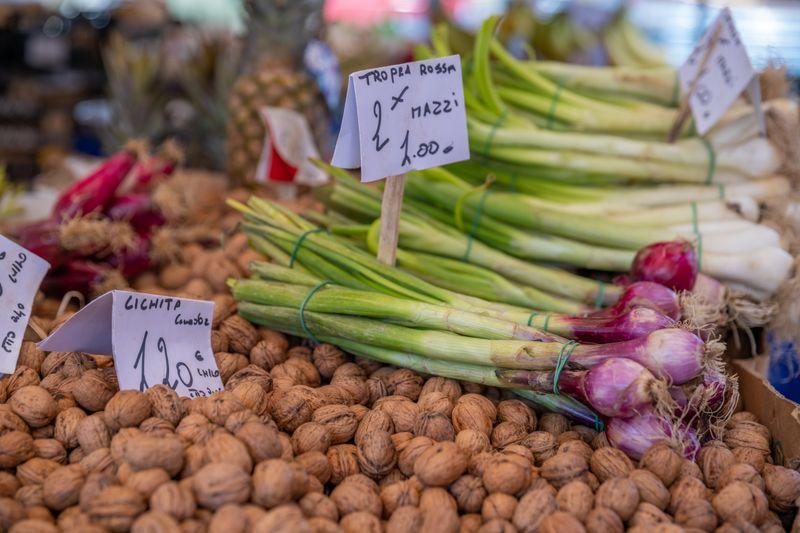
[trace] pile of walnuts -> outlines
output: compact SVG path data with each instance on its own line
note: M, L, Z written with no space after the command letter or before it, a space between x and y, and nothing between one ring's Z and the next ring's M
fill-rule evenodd
M212 343L226 390L205 398L181 398L163 384L144 391L119 391L110 358L76 353L43 353L26 341L15 374L0 379L0 529L13 533L40 532L257 532L536 532L548 533L646 531L783 531L782 519L790 525L800 492L800 472L771 464L769 430L748 413L735 414L722 441L705 444L696 463L686 460L665 445L654 446L637 465L619 450L609 447L604 435L553 413L537 413L527 404L500 390L416 373L349 356L332 345L292 346L286 335L255 327L237 315L231 297L217 294ZM39 319L48 330L58 324Z

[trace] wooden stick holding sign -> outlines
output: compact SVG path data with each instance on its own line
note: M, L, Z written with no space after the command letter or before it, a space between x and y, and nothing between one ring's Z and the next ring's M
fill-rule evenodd
M469 159L469 152L460 58L456 55L356 72L350 75L342 124L331 164L344 168L361 168L361 182L371 182L387 178L383 194L378 259L386 264L393 265L396 257L406 172L424 169Z

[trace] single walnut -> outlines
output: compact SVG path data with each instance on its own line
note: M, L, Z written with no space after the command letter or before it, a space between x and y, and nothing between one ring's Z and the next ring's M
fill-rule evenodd
M225 462L237 465L245 472L249 474L252 470L253 466L253 462L247 448L243 442L226 432L221 430L216 432L208 441L205 445L205 451L206 457L209 462Z
M677 480L670 488L670 501L668 509L671 514L674 514L677 509L686 501L699 499L706 500L708 497L708 489L700 479L690 476L684 476Z
M685 528L695 528L706 531L712 531L717 527L718 521L713 508L711 504L705 500L697 499L695 500L689 500L682 503L677 510L675 514L675 522Z
M414 466L419 456L433 445L434 441L427 437L413 437L403 448L400 452L398 458L398 466L401 472L407 476L414 475Z
M590 461L591 470L597 477L601 483L609 479L626 476L634 469L634 465L624 452L616 448L605 447L594 451Z
M14 430L0 435L0 467L5 468L12 468L33 457L35 452L33 442L34 440L30 434Z
M40 373L42 364L46 357L45 353L37 348L36 343L31 341L23 341L17 361L17 366L20 367L24 366L30 368L36 373ZM9 390L9 395L13 392Z
M34 457L23 463L18 466L16 472L18 480L24 485L35 485L42 484L45 478L52 472L58 469L60 465L56 462L51 460Z
M305 386L298 385L290 388L272 392L269 402L269 413L280 429L291 433L304 423L310 421L314 411L321 406L314 390Z
M561 488L556 496L559 509L572 514L581 521L585 520L594 503L594 496L591 488L586 483L576 480L568 483Z
M665 523L671 523L671 518L659 508L647 502L640 502L640 503L636 510L628 522L629 526L634 527L650 527Z
M623 523L618 514L609 508L601 507L597 507L588 514L584 523L587 533L623 533L624 529Z
M379 518L372 514L362 511L358 511L347 515L340 520L340 525L344 533L381 533L383 529Z
M668 489L680 474L683 463L683 458L665 444L656 444L648 449L641 458L640 463L640 467L648 470L655 474Z
M415 372L408 369L401 368L396 370L389 375L387 381L387 386L390 394L395 395L404 396L414 401L418 399L422 390L423 379Z
M425 450L419 455L414 464L414 473L423 484L430 486L446 486L462 475L466 469L467 463L466 457L456 444L448 441L436 443Z
M110 448L100 448L84 456L79 462L88 473L97 472L113 471L115 464L110 452Z
M292 447L295 455L299 455L311 451L317 451L325 453L330 445L331 439L328 429L325 425L314 422L308 422L301 425L296 429L291 438Z
M422 397L431 392L441 392L448 396L450 400L454 405L462 393L461 388L458 382L450 379L435 376L428 379L423 386L420 395Z
M564 453L555 455L542 463L540 475L557 489L562 487L571 481L580 477L589 469L586 460L580 455L573 453Z
M768 429L764 426L756 422L743 420L737 422L726 430L724 437L724 442L729 448L744 447L753 448L760 451L765 454L770 454L770 434Z
M15 494L15 499L25 507L27 508L35 506L40 506L44 505L43 496L43 490L42 485L29 485L20 487Z
M449 397L444 392L434 391L427 394L420 396L417 402L423 412L428 411L439 413L449 418L452 414L453 404Z
M303 467L308 474L318 479L320 483L324 484L328 482L331 477L332 469L326 455L318 451L310 451L296 457L295 461Z
M436 508L448 508L452 510L457 510L457 503L454 497L444 487L428 487L423 489L420 494L420 499L419 508L423 511ZM414 478L409 481L413 482Z
M58 440L51 438L34 439L34 452L36 456L45 459L49 459L62 464L66 462L67 456L66 449Z
M615 511L620 517L624 521L628 520L633 514L638 506L640 500L638 490L634 482L627 478L615 477L603 482L598 489L595 496L595 505L598 507L607 507Z
M175 531L179 529L178 523L171 515L157 511L148 511L137 518L134 522L131 529L131 533L145 533L163 531Z
M520 500L514 512L512 520L513 525L522 533L533 533L537 531L541 523L546 517L557 509L557 503L552 493L546 490L534 490L526 493Z
M531 467L529 462L521 456L514 454L493 455L483 468L482 477L483 484L488 492L493 493L517 494L525 490L529 485L531 481Z
M517 505L517 500L513 496L502 493L491 493L484 500L481 507L481 514L484 521L489 521L495 519L499 519L509 521L511 520L515 509Z
M580 435L577 431L569 430L561 433L556 437L556 441L559 446L570 441L575 440L582 440Z
M0 434L3 434L8 431L18 431L29 432L29 429L25 421L13 412L7 403L0 403Z
M161 485L170 481L170 475L164 470L160 468L152 468L150 469L133 472L125 478L124 485L137 491L145 498L149 498L152 493Z
M231 315L220 323L219 330L228 337L230 350L236 353L243 354L249 354L251 350L259 341L259 334L255 327L239 315Z
M298 504L305 517L310 518L318 517L327 519L337 523L340 517L335 503L329 497L319 493L308 493L299 500Z
M369 485L365 485L358 475L354 475L347 478L334 488L330 495L331 500L335 503L341 516L361 511L370 513L380 518L382 511L382 503L377 491L377 487L373 488Z
M124 448L123 455L124 460L135 470L142 470L154 468L162 468L172 476L177 475L183 467L184 453L183 443L176 437L141 436L136 438Z
M227 390L235 390L236 387L244 383L255 384L261 387L266 394L272 391L273 385L272 378L268 372L262 368L253 364L250 364L237 371L229 378L225 385Z
M256 467L252 477L253 489L253 503L269 508L295 500L305 494L308 483L308 474L300 465L287 462L281 459L272 459L259 463Z
M419 413L412 432L417 436L426 436L436 441L452 441L455 437L454 429L449 417L441 413L437 412L428 411Z
M510 421L504 421L495 426L491 434L491 442L494 447L501 449L512 444L520 443L528 434L524 426L518 423Z
M745 463L751 465L757 472L761 473L766 463L767 454L766 454L759 450L753 448L743 447L737 447L732 449L732 451L738 463Z
M234 413L244 410L245 406L233 392L223 390L216 392L207 398L203 403L203 413L208 420L213 423L219 425L224 425L229 416Z
M575 453L584 457L584 458L589 464L594 453L594 452L590 445L580 439L570 439L559 445L557 453ZM562 432L562 436L566 434Z
M646 502L655 506L662 511L666 508L670 500L670 494L668 490L657 476L648 470L642 469L636 469L629 474L629 478L636 485L641 501Z
M497 405L497 409L498 419L502 422L514 422L522 426L525 430L526 434L536 430L537 422L537 417L535 412L526 404L519 400L514 399L512 400L504 400Z
M359 467L356 446L349 444L334 445L330 447L326 455L331 466L331 483L336 485L349 476L356 474L360 471Z
M386 525L386 533L413 533L421 530L423 519L423 514L421 510L414 506L401 506L394 511L389 518Z
M259 422L253 422L242 425L236 432L235 437L244 444L254 463L258 463L267 459L279 458L282 453L282 447L278 433L274 427L263 424Z
M137 516L146 510L146 505L141 495L134 490L123 486L110 486L101 490L92 501L88 503L87 512L92 522L115 532L128 531Z
M174 425L178 424L185 413L183 405L175 391L171 388L163 384L158 384L145 391L145 394L151 402L152 410L153 415L169 422Z
M151 495L149 501L151 510L161 511L168 514L178 520L183 520L193 516L196 508L194 497L190 487L186 485L171 481L160 485Z
M387 396L378 400L373 407L374 410L383 411L391 417L394 426L394 430L398 432L413 431L420 409L418 405L405 397L396 396Z
M713 441L703 446L697 459L707 486L712 489L716 489L718 481L722 474L735 464L736 460L734 454L721 442L717 441Z
M108 402L118 389L115 384L109 383L102 369L92 369L85 372L79 377L76 384L72 389L72 394L76 402L82 407L88 411L95 412L103 410Z
M312 417L313 422L320 424L327 428L331 444L340 444L348 442L353 438L359 423L355 414L349 407L345 405L338 404L322 406L313 412Z
M320 374L311 362L299 357L291 357L291 349L290 356L284 363L274 366L270 372L271 376L275 379L287 378L294 383L314 387L318 387L321 382Z
M368 376L367 371L358 364L353 362L349 362L343 364L337 368L334 372L333 378L337 378L339 379L347 377L354 377L364 381Z
M54 419L57 413L57 403L47 390L39 386L29 385L18 389L11 397L8 403L12 411L26 422L31 428L39 428L47 425Z
M548 459L552 457L556 454L556 443L554 435L545 431L533 431L519 443L529 448L532 452L537 464L541 464Z
M137 426L144 420L150 416L152 412L152 405L149 398L142 392L132 390L118 391L107 403L104 412L106 424L113 432L121 428Z
M359 423L354 436L354 441L357 445L366 435L376 431L382 431L390 433L394 433L394 424L392 418L387 412L379 410L371 410L366 413Z
M561 511L556 511L549 515L540 523L538 531L541 533L584 533L585 529L579 520L572 515Z
M569 430L570 428L570 424L568 419L562 415L554 413L544 413L539 421L539 429L550 433L557 437L560 434Z
M38 373L33 369L23 365L18 364L17 368L13 373L3 380L5 387L6 398L11 395L19 389L26 386L36 386L40 384L40 378Z
M394 468L397 458L395 449L389 433L381 430L375 430L363 436L359 441L357 447L357 452L358 462L362 472L367 475L374 478L380 478L387 474Z
M764 480L754 467L746 463L737 463L732 466L723 474L719 478L717 485L717 491L735 481L741 481L752 484L763 491L766 490Z
M0 471L0 498L12 497L18 488L19 488L20 484L16 477L12 474L4 471Z
M384 486L380 492L380 496L386 516L391 516L398 508L409 505L414 506L418 506L420 499L420 492L414 484L408 481L400 481Z
M243 503L250 498L250 477L237 464L217 462L207 464L193 476L192 488L198 503L206 508L214 510L228 503Z
M156 417L151 417L146 419L140 424L139 429L146 435L157 437L172 437L175 433L175 426L171 423L163 419Z
M478 453L491 450L491 446L490 441L487 435L479 431L472 429L465 429L456 434L455 441L459 447L468 457Z
M480 514L474 513L469 513L460 516L459 531L463 533L475 533L482 527L483 523L483 519Z
M777 513L787 512L796 506L796 502L800 496L800 472L780 466L769 464L765 464L763 474L764 483L769 502L770 508Z
M679 478L688 476L697 478L703 482L703 476L701 471L699 467L696 462L688 459L684 459L681 469L681 474L680 472Z
M334 375L331 381L331 384L345 391L350 398L350 402L357 404L366 404L369 399L369 392L364 379L354 376L340 376Z
M463 403L457 402L452 412L452 420L454 427L457 432L467 429L475 430L483 433L488 436L492 433L492 419L482 410L467 402Z
M460 511L466 513L474 513L479 511L487 494L487 490L484 487L481 478L468 474L466 474L457 479L450 487L450 492L455 498Z
M248 366L248 360L246 356L241 354L228 352L218 352L214 354L215 362L220 373L220 378L223 383L227 383L236 373Z
M328 380L332 377L337 368L346 362L346 357L343 351L331 344L324 343L317 346L313 351L312 356L312 360L321 377Z

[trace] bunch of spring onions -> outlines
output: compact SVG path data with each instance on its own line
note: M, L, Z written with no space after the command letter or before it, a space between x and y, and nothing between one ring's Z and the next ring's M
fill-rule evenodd
M715 341L707 342L686 329L675 327L671 318L656 310L658 304L671 307L663 293L675 293L661 286L661 299L649 300L648 283L630 285L634 290L617 296L617 306L582 317L552 314L547 331L534 320L538 312L515 305L487 300L436 285L405 270L380 263L356 238L333 234L273 203L253 197L246 205L230 202L246 217L242 227L254 247L271 261L251 265L254 278L230 281L240 315L256 323L318 342L330 342L354 354L425 373L512 389L544 408L565 414L585 424L597 424L600 419L620 429L613 440L633 456L639 455L654 441L669 437L692 454L698 437L708 431L708 421L722 418L736 392L722 372L718 357L723 347ZM623 327L626 321L641 327Z
M697 137L689 124L678 141L670 144L664 138L675 117L677 76L671 69L587 67L514 58L493 36L497 18L489 18L475 37L472 55L464 60L465 90L472 161L411 174L406 193L428 216L456 227L482 243L518 258L610 272L624 272L631 268L637 251L651 244L681 239L691 243L706 287L722 282L710 292L720 297L727 312L744 318L744 325L760 325L769 315L769 300L789 276L794 262L783 236L775 229L759 223L760 204L786 195L791 188L788 179L776 173L789 165L784 139L760 136L757 119L749 105L735 105L704 138ZM763 103L768 120L798 126L798 105L781 98ZM440 26L432 33L432 49L419 48L418 56L445 55L450 52L447 27ZM698 297L694 300L708 308L718 304ZM671 286L680 291L695 287Z

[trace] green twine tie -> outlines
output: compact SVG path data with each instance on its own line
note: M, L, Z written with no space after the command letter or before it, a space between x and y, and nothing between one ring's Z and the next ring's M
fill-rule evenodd
M698 214L698 208L696 202L692 202L691 205L692 220L692 224L693 232L696 238L697 259L698 265L698 271L702 270L701 269L702 263L702 236L699 231Z
M481 153L481 157L484 162L488 161L488 152L491 146L492 142L497 130L505 121L507 117L507 110L503 110L503 112L499 115L497 119L492 125L489 133L485 142Z
M327 231L323 228L315 228L305 232L299 237L294 246L290 256L289 268L293 268L298 253L303 242L310 234L323 232Z
M564 344L560 350L554 371L553 382L553 393L557 395L560 394L558 384L561 372L562 372L568 363L573 351L578 344L576 341L572 340Z
M709 164L705 184L709 185L713 182L713 178L715 174L716 166L716 155L712 145L707 139L701 137L701 140L705 147L707 151Z
M602 281L598 281L599 286L597 295L595 299L595 308L602 308L604 301L604 297L606 284Z
M544 321L542 331L546 333L548 331L548 327L549 321L551 316L550 313L546 313L542 316L544 316ZM538 311L534 311L528 316L527 324L529 327L533 327L533 320L540 314Z
M602 420L594 413L594 423L595 429L598 433L604 431L604 424Z
M300 326L303 331L310 340L316 344L321 344L319 340L315 337L308 327L305 320L305 309L314 294L323 287L332 283L331 281L323 281L314 286L308 293L301 304L299 310Z
M555 113L560 97L564 83L563 79L558 85L555 92L554 92L547 118L546 128L552 131L555 117Z

